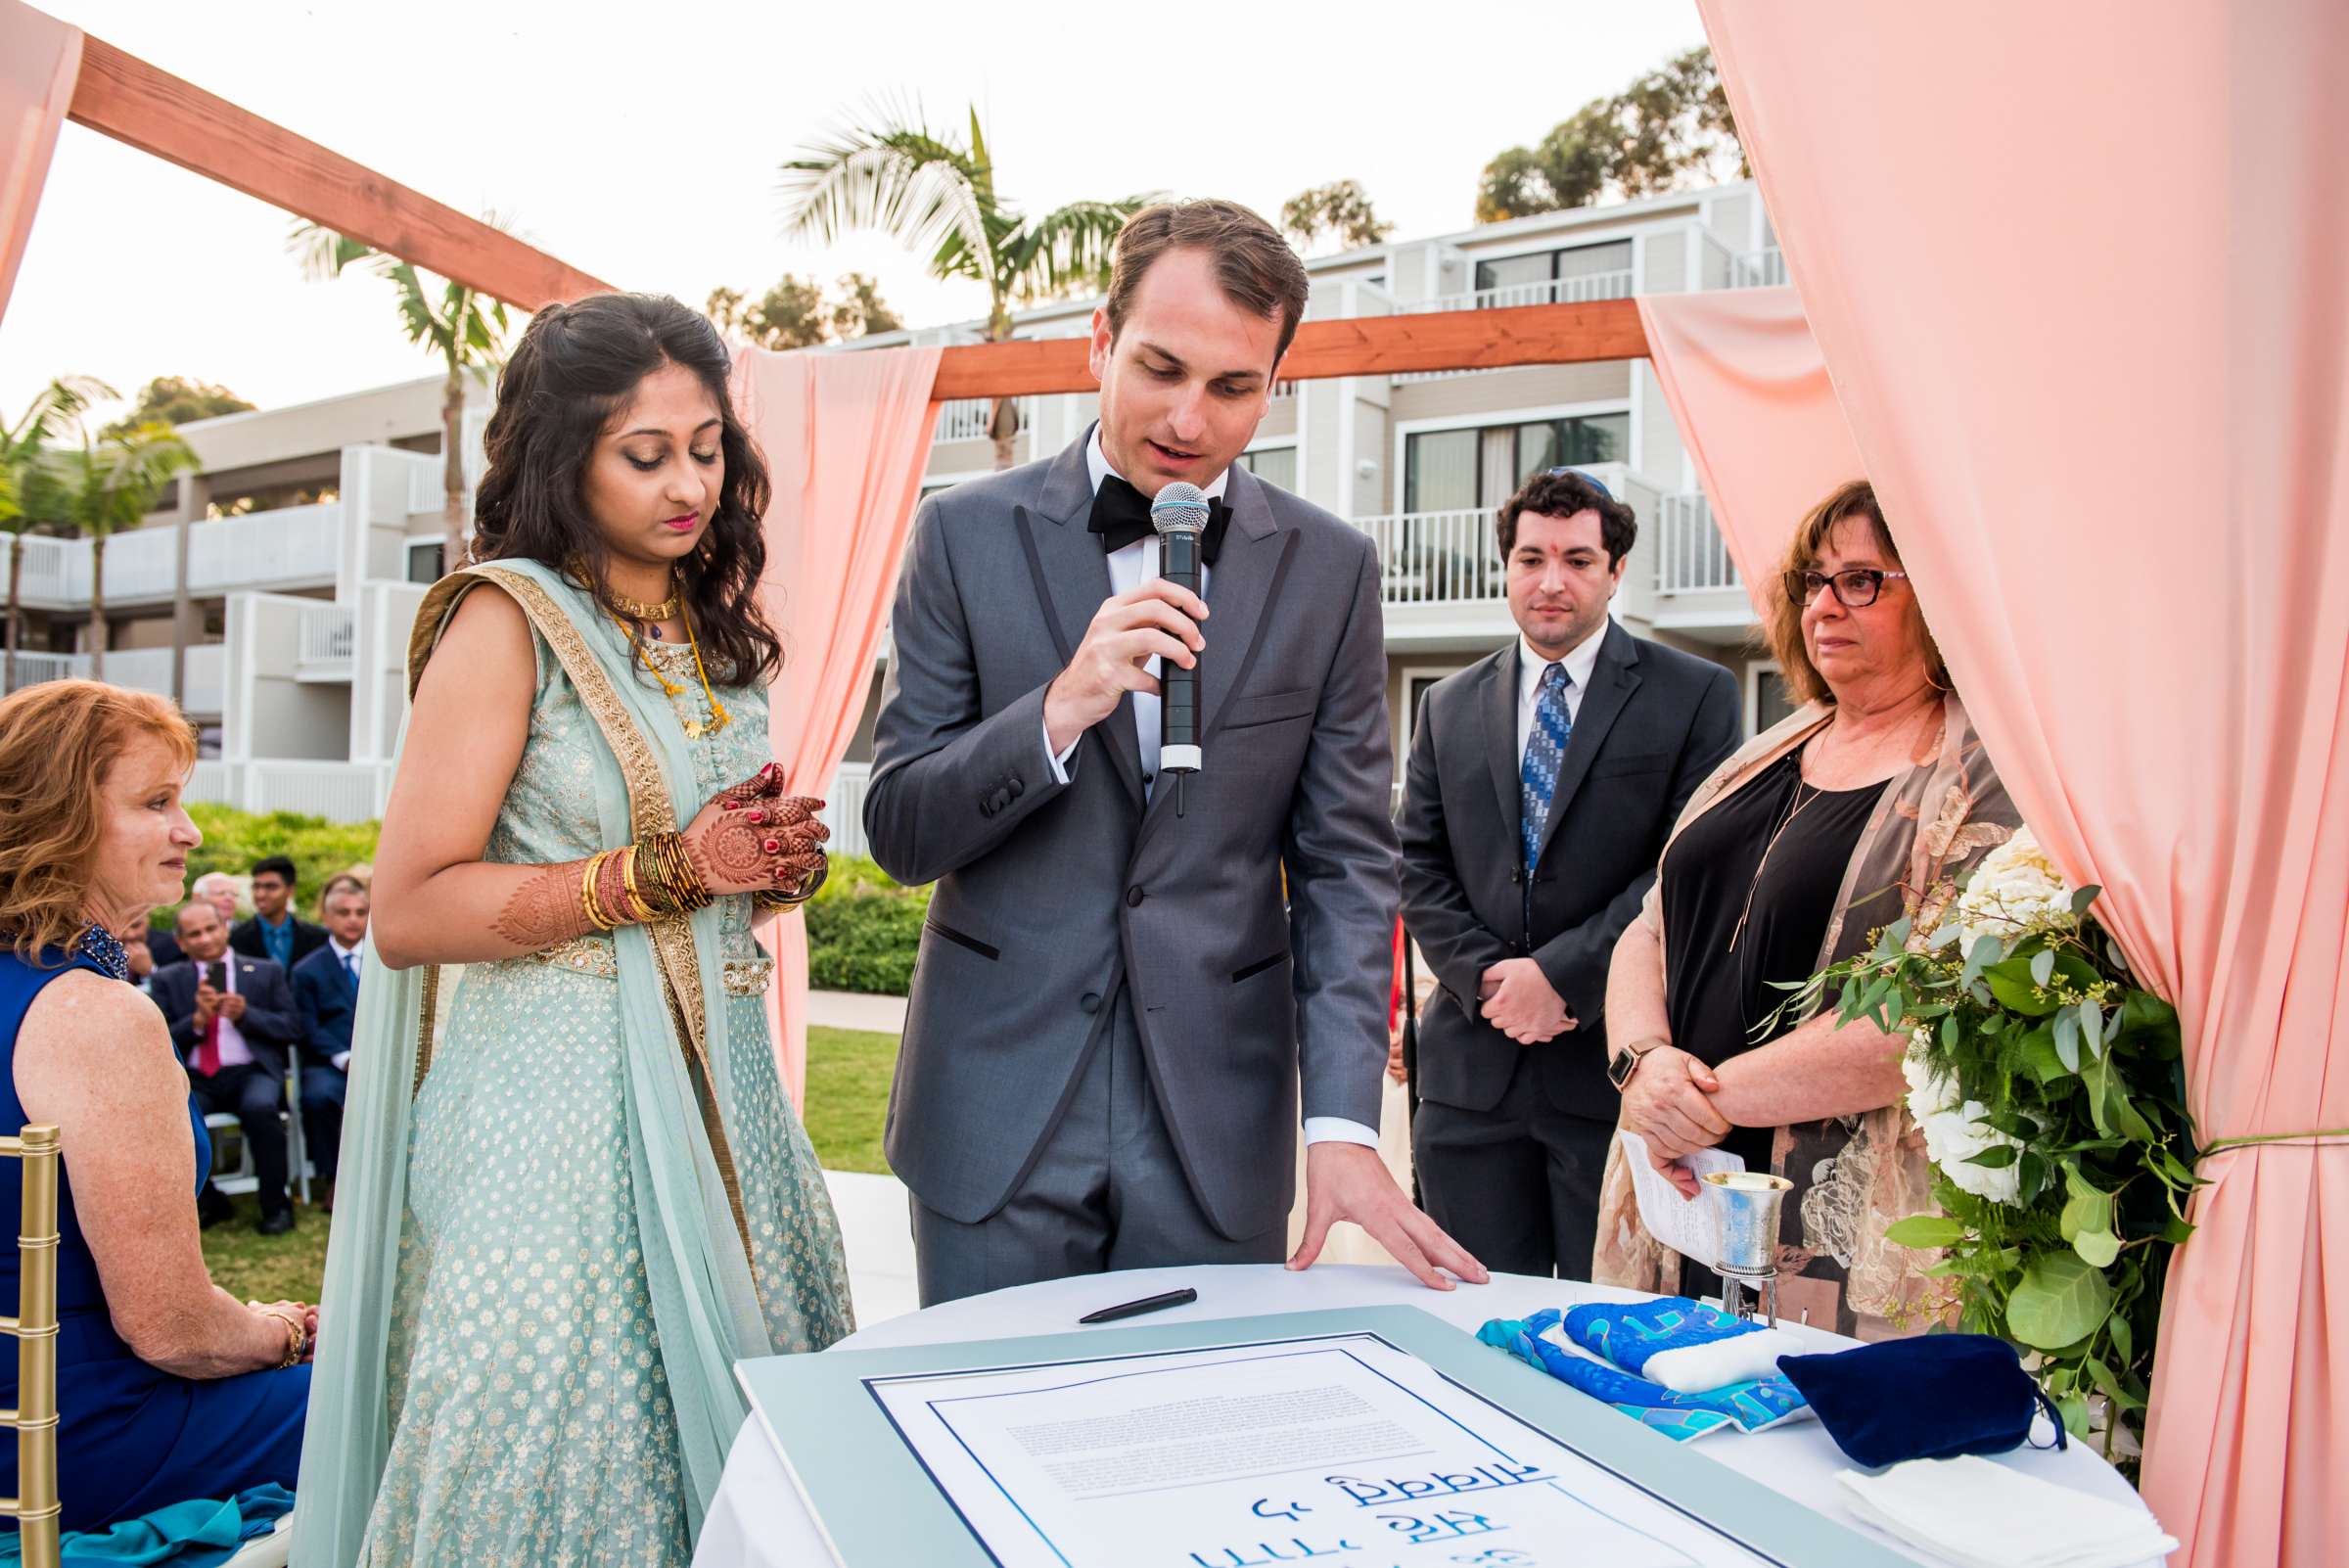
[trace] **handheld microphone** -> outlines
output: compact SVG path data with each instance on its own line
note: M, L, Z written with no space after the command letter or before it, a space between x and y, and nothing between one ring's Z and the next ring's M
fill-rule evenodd
M1200 539L1210 518L1209 500L1199 486L1178 482L1165 484L1152 501L1150 519L1161 542L1162 577L1197 595L1201 592ZM1197 665L1187 669L1163 660L1161 675L1161 741L1159 770L1175 774L1177 815L1181 814L1183 777L1203 767L1199 721Z

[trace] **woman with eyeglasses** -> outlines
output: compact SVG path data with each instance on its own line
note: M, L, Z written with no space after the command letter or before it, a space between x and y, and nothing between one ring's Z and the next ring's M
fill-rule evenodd
M1764 631L1800 710L1739 750L1692 795L1663 853L1657 881L1611 959L1606 1004L1623 1129L1639 1133L1652 1160L1692 1202L1698 1187L1679 1157L1716 1145L1794 1183L1781 1208L1780 1315L1866 1338L1923 1329L1942 1310L1940 1282L1921 1275L1931 1257L1884 1241L1891 1222L1928 1207L1930 1179L1921 1135L1904 1109L1903 1039L1863 1021L1837 1028L1833 1009L1798 1017L1787 988L1870 946L1877 931L1909 915L1916 933L1931 932L1963 876L1987 850L2010 837L2019 819L1966 718L1869 484L1842 485L1806 516L1786 556ZM1715 1295L1716 1278L1662 1247L1640 1224L1624 1147L1618 1142L1604 1182L1593 1279L1651 1291Z

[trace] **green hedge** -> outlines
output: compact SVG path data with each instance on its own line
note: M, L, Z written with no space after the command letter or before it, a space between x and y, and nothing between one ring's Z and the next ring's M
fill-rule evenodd
M903 995L908 992L921 930L930 900L930 887L906 888L894 882L869 858L835 856L826 884L804 908L809 947L810 979L813 989Z
M191 888L196 878L216 871L244 878L257 859L280 853L292 858L298 869L298 906L302 918L316 917L316 897L329 877L356 866L371 866L376 856L380 822L346 824L291 812L257 814L211 803L192 803L188 808L205 841L190 856L188 883ZM175 911L168 908L155 911L150 920L156 926L168 928Z

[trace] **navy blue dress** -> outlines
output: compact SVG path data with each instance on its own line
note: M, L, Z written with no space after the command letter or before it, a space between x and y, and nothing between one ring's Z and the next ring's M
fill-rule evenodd
M198 1499L224 1499L263 1482L295 1486L311 1372L309 1365L197 1381L167 1373L140 1360L114 1330L97 1269L74 1212L69 1177L74 1151L63 1150L59 1199L59 1467L65 1531L94 1531L172 1503ZM37 967L0 946L0 1132L15 1133L26 1121L14 1082L14 1050L23 1018L41 989L73 966L104 973L99 965L79 955L56 968ZM0 1159L0 1224L13 1231L22 1206L22 1162ZM16 1310L21 1256L14 1246L0 1245L0 1311ZM210 1141L191 1099L190 1116L200 1191L209 1172ZM16 1360L10 1346L0 1341L0 1407L18 1405ZM0 1440L0 1495L18 1492L16 1443Z

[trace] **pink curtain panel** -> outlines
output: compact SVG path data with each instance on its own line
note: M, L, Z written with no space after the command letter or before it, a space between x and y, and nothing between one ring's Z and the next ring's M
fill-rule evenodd
M852 353L737 349L732 388L738 410L766 455L774 492L763 528L768 552L762 603L785 647L783 669L770 691L769 742L795 795L822 794L845 756L864 708L937 416L930 397L940 350L910 347ZM769 996L779 1071L795 1102L804 1103L808 970L804 915L787 914L768 923L760 938L777 962Z
M0 315L5 313L58 137L77 80L82 48L82 32L16 0L0 0Z
M2191 1568L2336 1564L2349 1547L2349 7L2332 0L2182 0L2152 13L2127 0L1915 8L1851 0L1699 0L1731 103L1858 450L1895 524L1920 598L2003 777L2069 877L2106 889L2097 909L2140 973L2181 1007L2191 1103L2203 1141L2273 1139L2213 1153L2169 1282L2142 1490Z

